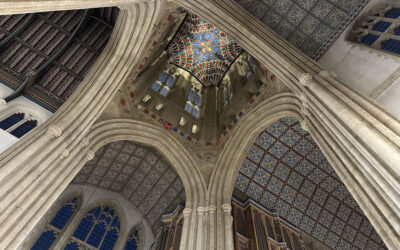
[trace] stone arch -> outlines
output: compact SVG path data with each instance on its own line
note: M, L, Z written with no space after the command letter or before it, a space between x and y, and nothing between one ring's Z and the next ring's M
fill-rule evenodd
M217 166L211 178L210 185L210 203L215 204L221 202L224 204L230 204L235 180L243 161L247 154L249 149L257 137L268 125L285 116L292 116L300 121L303 120L300 112L301 108L299 99L293 93L283 93L271 97L263 101L247 113L239 122L235 131L226 143L222 152L217 161Z
M133 226L130 230L127 238L126 239L124 243L124 250L131 236L134 232L136 229L139 233L139 241L137 246L137 250L144 250L145 243L146 239L146 234L143 221Z
M186 207L191 207L204 206L207 198L205 195L206 191L205 183L203 177L200 172L196 161L193 157L179 142L179 141L161 128L140 121L125 119L116 119L112 120L104 121L94 125L87 137L90 142L88 146L93 153L102 146L115 141L124 140L128 140L140 143L154 148L167 159L180 177L184 185L186 196Z

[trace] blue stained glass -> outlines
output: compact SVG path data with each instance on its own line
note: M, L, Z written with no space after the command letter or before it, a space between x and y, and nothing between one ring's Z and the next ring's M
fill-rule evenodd
M215 46L213 49L213 50L215 53L219 52L219 47Z
M197 118L199 118L200 113L199 108L195 107L193 110L192 115Z
M381 21L377 23L373 26L373 30L377 31L382 32L386 31L392 23L383 21Z
M6 130L19 122L24 119L24 114L20 113L18 114L14 114L8 117L0 122L0 128L4 130Z
M94 224L92 216L86 216L86 217L82 219L80 223L74 233L73 236L83 241L85 241L86 237L93 225Z
M213 53L209 53L208 57L209 55L209 59L213 59L214 58L214 54Z
M217 30L216 28L214 31L215 34L218 34L219 32L218 28Z
M137 245L138 245L135 239L133 238L129 240L126 245L125 250L135 250L137 249Z
M102 220L106 219L105 218L105 215L103 214L102 213L99 219ZM108 211L103 210L106 212Z
M212 39L212 42L213 44L217 44L218 43L218 39L217 38L213 38L215 39Z
M207 40L211 38L211 35L208 31L205 35L205 39L207 39Z
M194 47L199 47L199 42L197 41L196 40L193 44ZM192 33L191 35L193 35Z
M207 55L206 54L202 54L201 57L202 60L206 60L207 59Z
M108 218L107 216L106 221L108 225L111 221L111 218L109 217Z
M114 216L114 210L113 209L109 212L111 216Z
M175 82L175 77L173 76L169 76L167 80L166 85L167 86L170 88L172 88Z
M74 211L74 207L73 209L72 205L64 205L58 212L50 223L50 225L51 225L59 229L63 229L63 228L68 221L72 215Z
M203 40L203 36L200 34L198 37L199 42L200 41Z
M35 120L30 120L25 122L9 133L11 134L18 138L20 138L25 135L25 134L29 132L37 126L37 121Z
M199 56L201 53L199 49L196 49L195 51L195 55Z
M188 100L191 102L194 102L196 94L196 92L192 89L191 89L188 96Z
M47 231L42 233L36 242L32 247L31 250L45 250L49 249L51 245L52 245L56 238L55 233L54 231Z
M184 110L189 113L191 113L193 108L192 104L190 102L186 102Z
M74 242L72 242L68 244L64 249L65 250L79 250L78 244Z
M398 18L400 15L400 8L393 8L389 10L385 13L385 17L392 18Z
M169 88L165 86L161 89L160 94L165 97L167 96L169 92Z
M158 92L162 85L161 86L160 82L156 81L157 82L153 83L152 88L154 91Z
M103 250L113 249L114 246L118 238L118 233L115 229L111 229L106 235L100 249Z
M379 37L379 36L372 34L369 34L365 35L363 38L362 36L361 42L364 44L368 45L372 45Z
M163 71L159 77L159 81L162 83L165 81L168 76L168 72L164 71L164 73Z
M381 48L387 51L389 51L395 53L400 54L400 40L392 39L388 39L390 40L383 41L381 44Z
M106 230L104 223L98 223L94 228L89 237L87 241L87 243L95 247L98 247L103 237Z
M111 227L115 227L117 225L118 221L118 217L116 218L112 221Z
M198 94L196 94L195 103L196 106L201 106L201 96Z

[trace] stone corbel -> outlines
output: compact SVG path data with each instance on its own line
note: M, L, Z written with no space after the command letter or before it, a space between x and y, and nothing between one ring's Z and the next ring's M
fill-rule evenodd
M80 143L80 145L82 148L86 147L89 143L89 139L88 141L87 137L83 137Z
M54 125L51 125L47 130L46 134L51 135L53 137L60 137L62 133L62 129L58 126Z
M86 157L88 161L89 161L93 159L95 154L94 153L92 150L88 150L86 154Z
M308 87L310 82L313 78L311 74L307 73L302 74L299 78L299 82L301 86Z
M185 208L183 211L184 220L185 219L187 219L189 215L193 214L192 213L192 209L190 208Z

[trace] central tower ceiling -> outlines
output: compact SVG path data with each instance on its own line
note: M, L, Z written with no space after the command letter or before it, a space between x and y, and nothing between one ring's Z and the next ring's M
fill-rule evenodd
M218 85L231 65L243 50L237 43L228 37L216 27L205 22L205 20L193 14L187 14L185 20L170 44L168 48L169 62L184 69L190 73L202 83L206 87Z

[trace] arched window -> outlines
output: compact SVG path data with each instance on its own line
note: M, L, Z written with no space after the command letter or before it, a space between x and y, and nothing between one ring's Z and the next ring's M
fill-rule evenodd
M14 113L5 117L5 118L0 121L0 129L1 129L9 133L18 138L20 138L29 132L33 129L38 125L38 121L31 115L27 114L20 112L22 113Z
M45 250L50 248L56 240L61 234L65 226L72 216L76 210L78 203L78 199L79 198L75 197L64 204L46 227L44 231L37 240L31 249L34 250Z
M128 238L125 246L125 250L139 250L143 249L143 245L145 240L144 238L145 238L144 228L143 224L138 225L140 226L135 226L132 230Z
M106 250L113 249L116 242L118 238L120 229L120 225L118 217L115 211L112 207L108 206L103 206L94 208L87 212L74 232L71 239L67 245L65 249L70 250L81 249L80 246L84 247L87 246L93 247L97 249Z
M374 8L355 22L347 37L348 40L368 47L387 52L394 55L400 55L400 4L390 4Z

